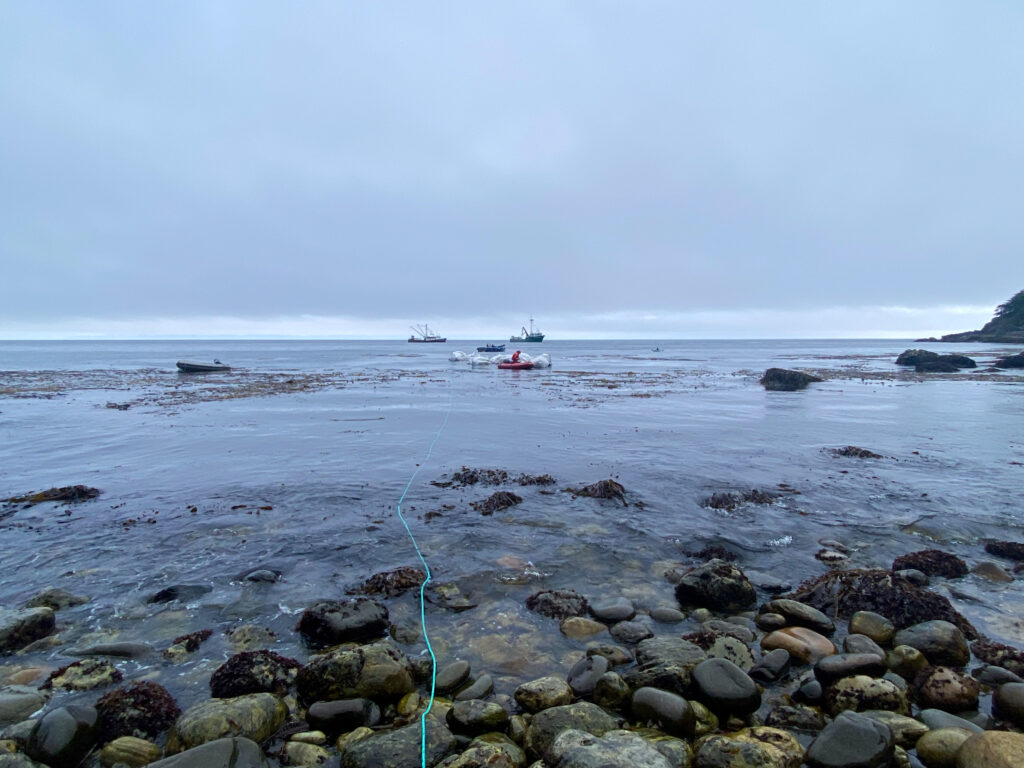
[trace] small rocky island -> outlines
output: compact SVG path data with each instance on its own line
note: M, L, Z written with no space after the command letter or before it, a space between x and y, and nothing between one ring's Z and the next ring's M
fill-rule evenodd
M979 330L944 335L936 341L950 342L1024 343L1024 290L1020 290L1008 300L997 307L993 318L984 327Z

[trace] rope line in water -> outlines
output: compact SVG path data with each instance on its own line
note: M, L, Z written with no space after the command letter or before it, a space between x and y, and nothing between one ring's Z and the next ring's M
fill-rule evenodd
M423 464L429 461L433 450L447 424L453 408L453 399L451 387L451 380L449 378L449 404L441 425L434 437L421 464L417 465L397 503L397 513L425 570L426 578L421 584L420 593L420 604L421 624L426 645L432 661L432 669L430 695L428 705L421 717L421 758L422 768L427 768L426 748L427 744L426 718L430 711L434 702L437 670L437 660L432 648L427 631L425 616L425 604L424 591L427 584L431 579L431 571L401 510L401 506Z

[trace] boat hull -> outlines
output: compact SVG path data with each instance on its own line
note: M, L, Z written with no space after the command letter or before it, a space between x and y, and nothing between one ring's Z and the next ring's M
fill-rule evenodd
M477 352L501 352L505 351L505 344L499 345L489 345L477 347Z
M534 363L530 362L519 362L515 363L509 362L502 362L497 365L498 369L515 370L528 370L534 368Z
M447 342L447 338L422 338L410 337L407 342L414 343L443 343Z
M189 373L203 373L226 372L231 370L231 367L223 364L210 364L185 361L177 361L176 365L180 372Z

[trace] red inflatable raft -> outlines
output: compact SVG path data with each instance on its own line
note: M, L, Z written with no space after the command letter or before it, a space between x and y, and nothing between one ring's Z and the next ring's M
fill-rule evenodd
M520 370L526 370L534 368L534 363L530 362L502 362L497 365L497 368L501 369Z

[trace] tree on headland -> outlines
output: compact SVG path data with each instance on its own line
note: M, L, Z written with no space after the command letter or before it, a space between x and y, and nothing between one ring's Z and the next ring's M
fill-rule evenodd
M996 308L994 319L1011 321L1015 324L1024 324L1024 290L1021 290L1008 300Z
M982 342L1015 343L1024 342L1024 290L1021 290L996 308L993 318L980 330L945 335L940 340L951 342L969 342L978 341Z

